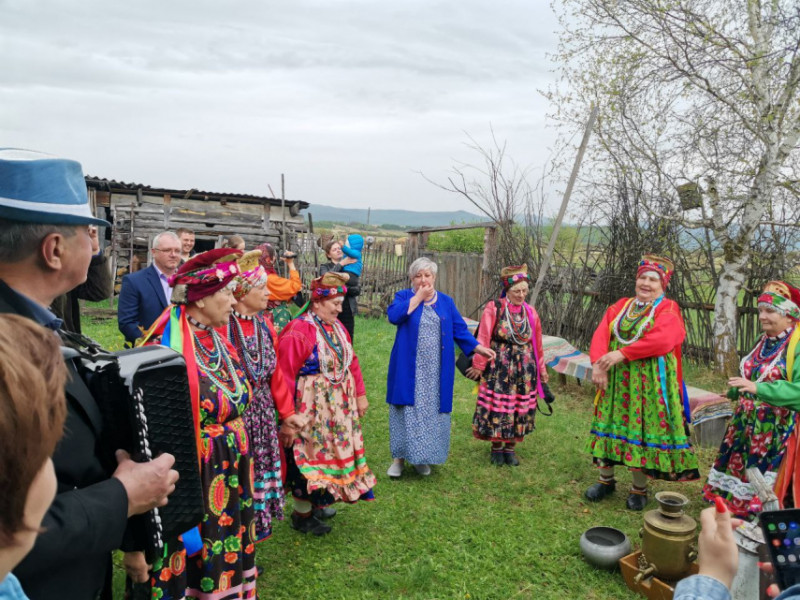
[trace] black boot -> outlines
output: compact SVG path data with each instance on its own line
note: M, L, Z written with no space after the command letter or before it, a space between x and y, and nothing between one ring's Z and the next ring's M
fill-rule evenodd
M333 518L337 514L337 510L332 507L324 507L320 508L314 508L312 512L314 517L320 520L325 520Z
M505 464L512 466L519 466L520 462L517 457L514 449L510 449L506 448L504 451L504 456Z
M505 464L505 459L504 452L500 449L496 450L492 449L490 455L490 463L496 466L501 466Z
M311 533L316 536L323 536L331 532L331 526L317 519L313 514L306 517L301 516L299 513L294 512L291 516L291 527L304 534Z
M626 501L626 506L629 510L636 511L642 511L646 505L648 500L647 492L647 488L641 489L632 486Z
M615 479L607 480L600 479L599 481L589 487L585 492L585 496L589 501L596 502L601 500L615 491Z

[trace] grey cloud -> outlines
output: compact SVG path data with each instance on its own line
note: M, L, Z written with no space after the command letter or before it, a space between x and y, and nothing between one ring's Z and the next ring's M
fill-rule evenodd
M540 164L548 136L542 121L545 105L536 92L552 78L544 54L555 47L554 20L541 2L427 1L297 1L284 3L143 0L135 3L47 0L1 0L0 51L5 61L0 73L0 135L5 141L77 157L92 174L173 187L196 187L258 193L282 171L292 174L292 189L310 202L356 204L376 201L404 203L426 194L456 209L462 202L432 189L416 172L443 174L463 152L464 132L483 137L492 123L497 136L519 150L518 162ZM348 182L361 181L368 171L369 177L353 191Z

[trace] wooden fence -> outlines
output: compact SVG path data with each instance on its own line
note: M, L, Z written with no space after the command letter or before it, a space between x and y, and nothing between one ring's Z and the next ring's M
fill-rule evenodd
M544 334L563 337L578 348L588 350L592 336L607 307L621 297L634 295L633 281L629 282L630 289L612 296L601 290L610 286L599 279L593 287L600 289L583 289L557 284L544 288L536 308L542 320ZM709 303L698 303L687 300L680 289L670 290L668 295L679 304L686 328L686 338L683 345L683 355L707 364L714 358L713 326L714 305ZM761 333L755 296L746 293L738 310L737 349L740 357L752 350Z
M482 254L423 251L421 254L431 259L437 264L438 270L436 285L436 289L453 298L462 316L478 320L482 311L485 301L481 296L480 284L483 259Z
M435 252L426 249L419 239L412 236L407 241L383 240L377 241L363 251L364 266L359 303L361 313L371 316L382 316L398 290L409 287L408 266L417 256L427 256L438 265L437 289L452 297L462 316L478 320L486 302L500 295L500 284L484 282L486 257L482 254ZM576 270L555 265L550 267L536 306L545 334L564 338L577 347L588 351L592 336L606 308L621 297L633 295L634 279L598 276L588 270ZM685 356L707 363L713 358L713 302L700 303L687 300L683 287L676 281L670 284L669 296L680 304L688 335L683 347ZM741 356L750 351L761 333L755 294L744 294L739 311L737 347ZM328 260L311 234L301 234L298 240L300 246L299 267L305 287L318 275L319 266Z
M360 311L365 314L376 316L383 314L397 291L408 286L406 243L392 240L378 240L362 250L363 269L360 283L361 293L358 299ZM312 280L319 275L321 265L329 261L316 242L316 237L312 234L302 234L298 239L300 250L298 258L298 267L306 290Z
M437 289L454 298L457 306L464 316L478 319L484 300L480 295L480 283L483 261L483 254L431 252L414 246L407 241L379 240L364 248L362 254L364 265L361 281L361 293L358 299L361 313L377 317L384 313L397 291L409 287L408 266L417 256L426 256L438 264ZM319 266L327 261L323 251L316 245L316 241L311 234L304 234L297 239L300 246L298 266L305 288L319 273Z

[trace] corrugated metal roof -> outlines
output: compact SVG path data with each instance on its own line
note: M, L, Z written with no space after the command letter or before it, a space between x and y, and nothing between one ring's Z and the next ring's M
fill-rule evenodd
M193 189L187 190L179 190L154 187L137 183L121 182L87 175L85 178L87 187L94 190L125 194L137 194L138 190L147 195L163 195L167 194L175 198L182 198L203 201L230 201L281 206L281 199L254 195L223 192L212 192ZM285 199L286 206L298 202L300 209L306 209L310 206L308 202L300 200Z

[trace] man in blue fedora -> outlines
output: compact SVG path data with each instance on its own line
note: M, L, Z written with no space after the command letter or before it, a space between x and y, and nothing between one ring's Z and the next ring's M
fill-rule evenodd
M68 410L63 437L53 456L58 486L57 495L42 523L43 529L30 553L14 571L31 600L63 598L82 600L107 599L111 551L120 547L128 517L164 504L179 475L171 467L175 459L167 453L148 463L134 463L123 451L117 454L118 466L111 476L103 467L97 449L104 428L98 403L76 372L72 361L66 361L71 373L65 390ZM0 312L21 315L57 332L62 323L48 308L56 297L74 288L85 280L92 254L89 225L109 226L107 222L93 216L89 207L86 185L78 162L26 150L0 148ZM14 490L0 489L0 494L14 493Z

